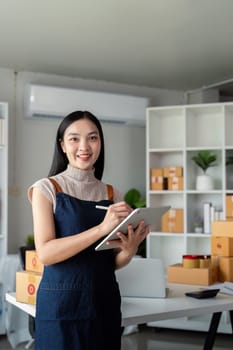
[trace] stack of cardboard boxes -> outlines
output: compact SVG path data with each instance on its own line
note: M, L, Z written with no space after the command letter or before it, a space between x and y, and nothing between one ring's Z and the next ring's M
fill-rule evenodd
M233 220L226 220L224 221L213 221L212 225L211 246L211 263L209 267L200 268L187 268L181 263L173 265L168 266L168 282L181 283L204 285L208 285L212 284L216 282L233 282Z
M39 260L37 254L35 250L28 250L25 254L25 270L16 272L16 301L31 304L36 304L36 296L39 284L40 283L44 267L42 263Z
M219 265L218 281L222 282L226 281L233 282L233 221L229 220L224 221L214 221L212 225L211 249L212 258L215 263Z
M151 180L151 184L150 186L151 190L183 190L183 167L178 166L176 167L152 168L151 169L151 174L150 178Z

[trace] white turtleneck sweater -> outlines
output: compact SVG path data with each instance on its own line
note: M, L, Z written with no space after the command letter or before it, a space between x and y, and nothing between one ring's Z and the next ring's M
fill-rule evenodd
M108 199L107 185L101 181L95 178L94 173L94 169L90 170L82 170L68 165L67 169L63 172L57 175L52 176L60 186L63 192L67 194L82 200L99 201L104 199ZM48 178L43 178L43 179L36 181L33 185L29 187L28 192L28 197L31 202L33 188L36 187L40 189L47 198L47 199L53 203L53 207L54 213L56 208L56 191L54 186ZM122 194L115 188L113 188L114 194L114 202L117 202L123 200Z

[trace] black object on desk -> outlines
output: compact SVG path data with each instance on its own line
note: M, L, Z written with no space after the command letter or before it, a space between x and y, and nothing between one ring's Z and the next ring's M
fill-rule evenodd
M206 289L197 291L190 292L186 292L185 295L191 297L198 299L201 299L212 298L216 296L220 290L221 289Z

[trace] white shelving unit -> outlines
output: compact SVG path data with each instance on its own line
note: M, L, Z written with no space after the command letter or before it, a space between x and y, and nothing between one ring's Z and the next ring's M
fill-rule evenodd
M0 103L0 257L6 255L7 251L7 233L8 211L8 103Z
M182 263L182 254L210 254L210 234L198 234L194 232L194 225L196 217L203 217L203 203L209 202L225 215L225 194L233 194L233 167L225 165L227 156L233 151L233 103L218 103L214 104L190 105L166 107L151 107L147 109L146 138L147 146L146 164L147 190L147 206L160 206L169 205L175 209L184 209L184 231L180 233L152 232L147 239L147 257L161 258L166 266L177 263ZM183 189L178 191L160 190L151 190L150 183L150 168L177 167L183 167ZM207 172L214 180L214 189L210 191L196 191L196 176L201 174L201 170L194 163L191 157L200 150L209 150L217 155L217 166L209 168ZM192 318L191 321L186 319L177 326L177 321L159 323L159 326L199 330L203 328L203 318ZM225 316L225 325L220 327L221 331L230 332L229 318ZM158 322L152 324L158 326Z

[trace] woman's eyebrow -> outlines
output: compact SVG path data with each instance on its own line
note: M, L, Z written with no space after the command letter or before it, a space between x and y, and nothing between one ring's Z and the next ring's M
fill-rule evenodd
M69 131L68 136L75 136L80 134L74 132L70 132Z
M68 136L75 136L80 135L78 136L82 135L76 132L70 132L69 131ZM86 135L98 134L98 132L96 131L91 131Z

